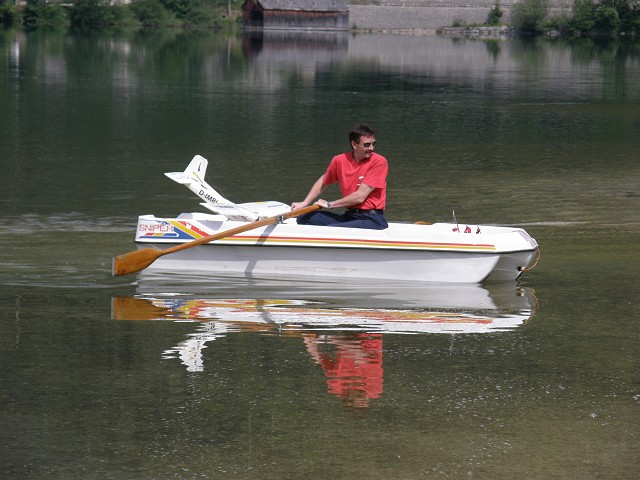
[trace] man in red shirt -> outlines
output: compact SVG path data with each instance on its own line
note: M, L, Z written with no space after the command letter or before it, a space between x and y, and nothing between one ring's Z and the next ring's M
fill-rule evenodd
M386 199L386 179L388 172L388 163L384 157L374 152L376 142L374 130L366 124L359 124L353 128L349 135L352 151L333 157L325 173L316 181L303 201L292 203L292 211L305 207L315 200L329 185L337 182L343 197L333 201L318 199L315 203L326 209L347 208L343 214L325 210L312 212L299 217L297 223L302 224L359 228L384 229L388 227L384 214Z

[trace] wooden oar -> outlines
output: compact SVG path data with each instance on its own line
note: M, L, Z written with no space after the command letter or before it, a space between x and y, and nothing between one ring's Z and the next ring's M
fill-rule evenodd
M250 223L190 242L174 246L167 249L161 250L153 248L145 248L114 257L112 263L112 276L126 275L138 272L146 268L150 265L157 259L162 256L205 244L224 238L230 237L237 234L264 226L277 223L284 219L292 218L320 209L320 206L315 204L310 206L293 211L288 212L282 215L270 217Z

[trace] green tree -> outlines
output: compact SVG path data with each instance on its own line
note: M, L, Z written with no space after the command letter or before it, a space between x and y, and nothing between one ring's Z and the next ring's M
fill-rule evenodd
M640 2L636 0L633 2L629 0L575 0L572 9L572 17L569 23L570 30L574 33L584 35L617 35L623 32L632 34L640 32Z
M0 0L0 25L6 27L10 27L21 24L21 18L20 13L14 2L9 0Z
M593 31L595 26L596 6L594 0L574 0L572 11L573 16L569 23L569 28L576 33L587 33Z
M182 23L173 12L169 12L162 4L159 0L139 0L132 3L131 7L136 17L141 23L144 26L150 27L167 26L180 26Z
M72 26L77 27L85 27L90 25L94 26L99 25L103 25L106 23L107 7L103 0L76 0L69 13L69 18Z
M609 2L605 2L598 8L595 23L595 30L602 34L619 34L621 25L620 17L617 8Z
M24 25L28 28L32 28L46 26L64 26L67 22L67 15L64 9L61 5L47 5L45 0L30 0L22 13L22 18Z
M496 2L487 15L487 22L486 20L487 25L499 25L503 14L502 10L500 7L500 3Z
M500 20L503 16L503 12L501 8L499 2L496 2L489 12L487 16L486 23L488 25L499 25Z
M163 6L169 11L174 13L176 17L184 21L194 9L200 7L203 2L200 0L160 0Z
M523 33L536 34L542 32L545 19L548 13L549 5L548 0L524 0L514 5L511 12L511 21L512 25Z

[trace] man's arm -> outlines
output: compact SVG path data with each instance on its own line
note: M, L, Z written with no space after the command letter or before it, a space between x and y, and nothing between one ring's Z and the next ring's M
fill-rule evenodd
M292 210L295 210L306 207L308 205L323 192L326 187L323 185L324 179L324 175L322 175L314 184L311 188L304 201L302 202L294 202L292 205Z
M375 188L363 183L359 187L356 191L344 197L334 201L331 201L331 206L329 207L327 201L323 199L319 199L316 203L325 208L339 208L342 207L346 208L363 203L366 199L371 193Z

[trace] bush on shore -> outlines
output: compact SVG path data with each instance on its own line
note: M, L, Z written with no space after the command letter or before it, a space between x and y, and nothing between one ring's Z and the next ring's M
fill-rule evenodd
M525 34L539 34L551 30L555 30L566 35L594 36L599 35L617 36L623 34L636 35L640 34L640 0L574 0L571 15L562 14L549 18L549 5L548 0L523 0L512 7L511 17L512 25Z
M490 26L498 26L503 15L503 12L498 2L496 2L487 15L486 24Z
M21 13L17 6L12 2L8 0L0 0L0 24L5 27L10 27L21 24Z
M13 0L0 0L0 20L5 27L23 25L29 28L44 26L69 26L82 29L108 27L187 27L230 28L237 24L237 13L242 0L134 0L129 4L112 5L108 0L75 0L71 6L64 7L60 4L45 3L45 0L28 0L27 6L21 9L15 6ZM229 16L232 5L236 13Z
M640 1L636 0L575 0L572 9L572 16L567 28L573 33L584 35L600 34L617 35L622 33L635 34L640 34Z
M525 0L513 5L511 13L511 19L513 27L526 34L540 34L544 29L544 21L548 14L549 6L548 0Z
M22 17L24 25L29 28L45 27L63 25L67 23L67 16L63 7L59 5L47 5L44 0L36 0L28 4L23 13Z

